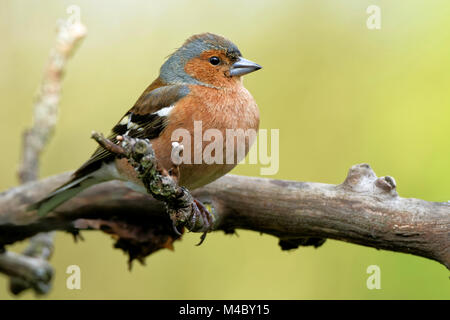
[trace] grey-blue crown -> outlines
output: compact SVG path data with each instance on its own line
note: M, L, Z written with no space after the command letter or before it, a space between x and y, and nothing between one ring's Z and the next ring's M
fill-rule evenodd
M163 81L167 83L180 83L203 84L185 73L184 69L186 62L198 56L203 52L209 50L220 50L225 51L228 55L237 57L242 55L236 45L224 37L210 33L205 33L192 36L177 50L172 54L162 66L160 70L160 76Z

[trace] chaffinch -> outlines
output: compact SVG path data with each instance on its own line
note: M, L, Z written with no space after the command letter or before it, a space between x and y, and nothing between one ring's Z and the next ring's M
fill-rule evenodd
M134 105L113 128L109 139L117 144L117 136L126 134L132 137L150 139L159 164L168 170L173 167L172 155L172 135L175 130L182 128L194 136L194 121L202 121L202 130L215 129L221 133L226 140L226 129L249 129L258 130L259 122L259 111L254 99L243 85L242 76L261 68L261 66L243 58L235 44L221 36L209 33L193 35L167 59L160 69L160 74L142 94ZM40 215L44 215L92 185L114 179L124 180L133 188L142 192L146 192L134 169L125 158L120 159L100 146L87 162L82 165L73 175L70 181L53 191L50 195L33 206ZM181 163L179 167L179 184L189 189L195 189L211 182L230 171L240 159L232 163L193 163ZM196 149L205 147L205 143L192 140L194 144L183 146L191 149L192 159ZM245 155L252 144L251 139L245 139Z

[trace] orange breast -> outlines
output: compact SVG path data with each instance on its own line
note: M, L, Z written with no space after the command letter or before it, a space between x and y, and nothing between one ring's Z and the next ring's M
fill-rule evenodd
M190 149L190 164L182 163L180 167L180 185L193 189L211 182L230 171L239 161L236 156L238 150L231 150L235 155L233 163L227 163L226 153L231 151L226 149L227 144L227 129L250 129L256 132L259 126L259 114L257 106L251 94L240 83L229 89L218 89L199 86L190 86L191 91L189 95L179 101L171 112L168 125L159 137L151 141L159 162L167 169L174 167L171 159L172 145L172 133L177 129L183 129L190 133L190 144L186 141L179 141L186 150ZM198 138L203 138L198 129L194 138L194 121L201 121L202 135L209 129L215 129L223 136L223 164L207 164L203 158L201 163L196 164L195 160L199 160L194 154L203 155L204 148L212 142ZM249 150L253 139L246 137L244 145L245 155ZM238 139L234 139L234 148L237 148ZM199 127L197 122L197 130Z

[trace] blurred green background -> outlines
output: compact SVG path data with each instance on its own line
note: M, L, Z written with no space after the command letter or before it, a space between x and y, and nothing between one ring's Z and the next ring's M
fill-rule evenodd
M261 129L280 128L280 169L275 178L336 184L342 182L350 166L364 162L370 163L378 175L391 175L397 179L399 195L434 201L447 201L450 197L450 11L447 0L413 1L318 0L292 1L57 1L1 0L0 5L0 127L3 133L3 149L9 155L0 158L0 191L16 185L21 133L31 122L31 106L50 48L54 44L56 19L67 17L66 7L74 3L81 7L81 20L88 28L88 36L68 65L56 134L43 155L41 173L43 177L74 169L84 162L96 146L89 136L92 129L106 133L133 103L149 83L155 78L164 59L190 35L206 31L222 34L235 42L246 57L261 64L264 69L246 77L246 85L258 102L261 113ZM195 247L199 234L187 234L175 247L175 252L161 251L149 257L146 266L135 264L131 274L127 269L126 258L120 251L112 249L112 240L106 235L95 232L83 232L86 242L74 243L71 236L59 233L56 238L56 251L51 261L56 270L52 293L43 298L66 299L322 299L415 299L450 299L449 272L436 262L405 254L388 252L330 240L320 249L305 248L282 253L273 237L252 232L238 231L239 237L213 233L201 247ZM81 266L81 290L66 290L66 267L73 264ZM366 8L372 4L381 6L382 30L368 30ZM368 290L366 268L373 263L381 268L381 290ZM259 176L259 166L243 165L233 170L235 174ZM9 299L6 277L0 275L0 298ZM18 251L27 244L21 243L11 248ZM29 293L22 298L35 298Z

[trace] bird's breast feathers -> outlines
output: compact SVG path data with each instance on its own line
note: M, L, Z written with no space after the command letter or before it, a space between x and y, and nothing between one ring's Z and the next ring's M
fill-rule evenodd
M167 169L172 168L171 149L173 138L173 133L179 128L190 135L189 142L179 141L185 149L190 148L191 161L181 164L180 168L181 176L180 184L192 188L198 187L214 180L231 170L240 160L239 159L232 163L226 163L225 158L222 164L207 164L203 162L199 164L195 162L195 154L201 153L210 142L202 140L199 142L197 129L201 126L200 139L207 130L214 129L221 133L224 158L229 149L225 151L227 131L239 129L257 131L259 126L259 113L258 108L251 94L243 87L235 89L219 89L196 86L190 86L190 94L178 101L169 112L167 125L158 138L151 141L159 162ZM254 140L246 138L244 148L246 154ZM237 149L237 144L233 147Z
M173 133L180 128L190 135L190 141L178 141L186 148L191 148L191 162L181 164L180 169L181 177L180 184L190 188L194 188L210 182L231 170L239 161L232 163L215 164L195 163L195 152L202 152L208 142L202 140L199 144L195 134L195 126L201 126L200 138L203 139L203 133L210 129L214 129L221 133L223 140L224 155L229 151L225 150L227 130L240 129L257 131L259 126L259 115L258 108L252 96L242 85L227 89L220 89L194 85L190 85L186 91L190 93L183 96L175 94L179 100L172 99L159 103L158 107L149 109L148 104L140 104L139 113L133 113L133 109L123 117L113 129L113 135L127 134L133 137L150 139L159 163L167 169L173 168L172 151ZM126 159L115 159L114 162L122 179L134 182L138 185L142 185L134 170L128 163ZM245 153L247 153L253 141L248 139L245 142ZM152 96L155 102L154 92L149 92L148 96ZM143 112L145 105L150 112L147 113Z

